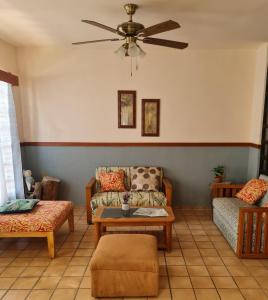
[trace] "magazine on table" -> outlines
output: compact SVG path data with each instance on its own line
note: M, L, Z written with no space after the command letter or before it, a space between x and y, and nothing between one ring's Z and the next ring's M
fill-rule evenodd
M135 215L145 216L152 217L164 217L168 216L168 214L165 209L161 208L139 208L132 214Z

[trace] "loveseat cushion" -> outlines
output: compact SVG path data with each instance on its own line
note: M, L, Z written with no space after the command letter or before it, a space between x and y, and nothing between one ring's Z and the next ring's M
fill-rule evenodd
M126 189L126 190L130 190L131 183L130 168L130 167L112 166L110 167L100 167L96 168L96 174L95 172L96 182L96 190L97 192L101 192L100 175L101 173L110 172L118 172L119 170L123 170L124 172L124 185Z
M159 191L160 189L161 173L161 168L157 167L153 167L133 166L135 167L131 167L131 191Z
M130 201L129 199L130 206L166 206L167 201L164 193L162 192L130 192ZM93 212L94 212L97 207L100 206L121 206L121 205L123 201L123 197L124 193L120 192L98 192L100 193L95 193L91 201L91 205Z
M245 202L237 198L226 198L222 197L224 198L214 198L213 201L213 208L217 210L220 214L229 224L234 230L237 230L238 226L239 216L239 208L242 207L256 207L258 206L248 204Z

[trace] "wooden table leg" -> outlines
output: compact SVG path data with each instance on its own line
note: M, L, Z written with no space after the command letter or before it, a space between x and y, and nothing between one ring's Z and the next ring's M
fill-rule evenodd
M49 256L50 258L54 258L55 256L55 252L54 237L54 232L48 232L47 235L47 240L48 248Z
M74 230L74 214L73 209L72 209L68 217L68 223L70 232L73 232Z
M95 224L96 238L96 247L98 243L101 236L101 223L96 222Z
M172 247L172 224L170 223L166 223L165 227L164 225L165 231L165 235L166 247L167 251L171 251Z

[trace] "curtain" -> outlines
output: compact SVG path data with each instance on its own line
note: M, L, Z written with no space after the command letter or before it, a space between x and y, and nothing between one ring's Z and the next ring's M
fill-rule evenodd
M20 198L24 198L21 155L20 148L20 144L17 127L15 107L11 85L0 81L0 204L2 204L6 201L12 199Z

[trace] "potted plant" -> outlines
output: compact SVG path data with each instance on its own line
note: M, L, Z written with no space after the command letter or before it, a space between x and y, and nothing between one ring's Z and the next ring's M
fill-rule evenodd
M220 165L217 166L212 169L212 170L214 174L214 181L215 183L219 183L222 182L224 175L224 166Z

